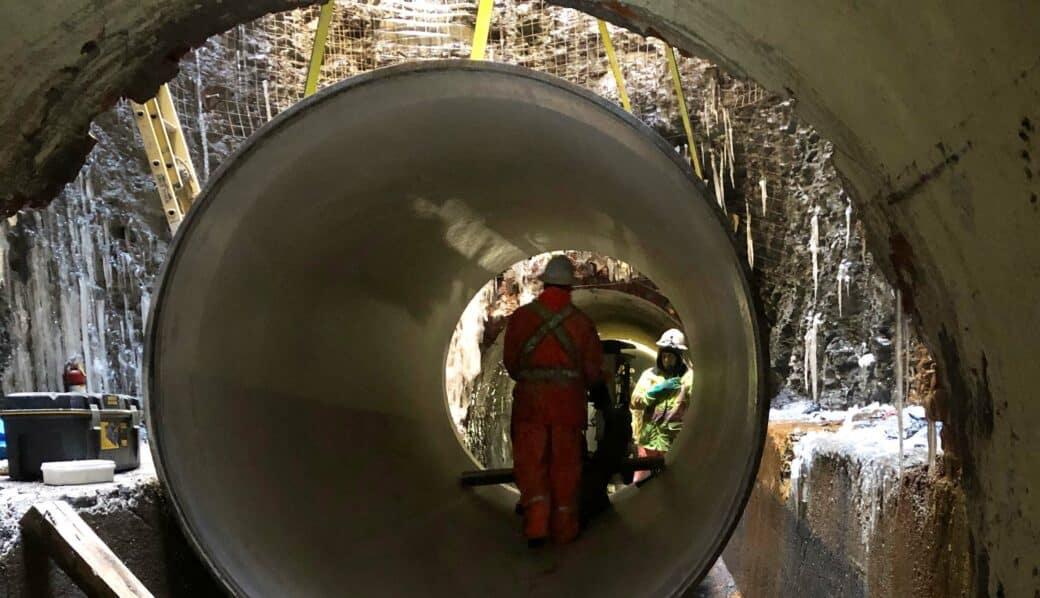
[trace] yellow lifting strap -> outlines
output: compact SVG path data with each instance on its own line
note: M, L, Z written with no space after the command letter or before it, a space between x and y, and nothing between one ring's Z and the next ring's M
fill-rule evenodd
M627 112L632 113L631 104L627 93L622 74L606 23L602 19L597 19L599 30L613 75L615 80L622 105Z
M306 81L305 85L304 98L316 92L320 76L321 66L324 58L325 48L334 7L335 1L331 0L322 5L315 35Z
M694 168L698 178L703 180L703 176L687 108L685 101L679 72L673 48L669 45L665 45L665 50L676 93L677 93L678 103L688 143L689 151Z
M487 42L490 29L490 25L493 8L494 0L479 0L478 4L478 8L470 58L473 60L485 60Z

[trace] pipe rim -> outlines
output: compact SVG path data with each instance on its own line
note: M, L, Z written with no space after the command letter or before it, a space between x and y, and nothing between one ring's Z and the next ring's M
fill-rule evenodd
M147 324L143 364L144 400L150 449L159 481L166 490L178 523L191 546L221 584L234 596L247 596L241 587L223 565L209 555L188 517L175 488L170 484L161 439L162 404L154 373L158 368L155 335L162 319L165 297L164 290L169 286L189 237L219 193L220 184L230 170L239 162L247 159L264 140L290 124L298 114L337 95L390 78L445 70L487 72L516 76L550 86L591 103L640 133L681 170L689 181L701 191L699 199L708 201L707 185L697 177L690 164L663 138L641 120L599 95L555 76L508 64L458 59L406 63L375 69L328 86L281 112L250 136L213 171L170 243L168 254L158 276ZM764 449L769 408L768 385L766 367L768 352L763 340L768 329L758 294L754 292L747 263L739 258L738 245L727 218L716 208L712 212L728 238L739 268L738 276L747 305L757 373L757 433L754 438L755 446L749 451L741 486L712 549L706 552L707 557L682 580L671 595L678 596L700 583L720 556L739 522L754 485Z

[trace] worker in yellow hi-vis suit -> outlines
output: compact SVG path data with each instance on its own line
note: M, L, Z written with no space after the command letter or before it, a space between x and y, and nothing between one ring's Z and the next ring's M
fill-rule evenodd
M681 429L684 416L689 406L694 373L685 360L687 348L684 334L676 329L670 329L663 334L657 343L659 350L655 366L644 371L640 377L632 394L630 407L633 413L633 431L639 457L661 456L668 451ZM636 471L634 481L641 481L649 477L650 471Z

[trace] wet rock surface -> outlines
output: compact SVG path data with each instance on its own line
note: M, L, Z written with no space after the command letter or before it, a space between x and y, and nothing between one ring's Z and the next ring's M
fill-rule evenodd
M62 391L61 375L67 359L77 357L85 365L90 391L139 394L145 318L148 308L152 283L164 260L170 235L127 103L122 105L98 118L91 131L98 143L75 181L47 209L22 211L16 217L0 224L0 271L5 343L2 384L5 392Z
M945 597L970 595L967 518L963 491L939 472L930 476L924 462L925 448L909 442L901 473L892 447L863 450L860 442L835 431L840 424L833 422L790 421L771 424L760 470L750 501L724 556L739 587L746 596L914 596ZM810 449L806 444L807 437L815 438Z

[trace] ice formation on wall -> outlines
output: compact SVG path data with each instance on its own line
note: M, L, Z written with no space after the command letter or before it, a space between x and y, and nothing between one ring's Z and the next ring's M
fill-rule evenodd
M760 188L761 194L761 200L762 212L765 216L767 209L767 201L768 197L767 192L767 182L765 178L761 178L758 183Z
M803 375L806 392L811 392L811 396L814 402L818 400L819 377L818 366L818 339L819 329L824 321L823 315L817 312L809 315L806 332L804 336L804 354Z
M851 238L851 225L852 207L851 200L849 200L845 209L845 220L846 224L845 237L845 243L844 248L847 250L849 246Z
M11 347L10 360L3 373L3 391L62 391L62 369L69 358L78 358L86 368L89 391L137 394L140 390L144 322L148 313L151 282L166 253L167 239L158 196L153 205L137 211L125 189L138 183L138 174L102 171L116 150L105 132L95 129L99 142L85 169L47 209L23 211L15 222L0 222L5 258L0 262L1 294L9 310L7 331Z
M746 247L748 263L750 268L753 269L755 260L753 239L752 232L752 216L749 202L745 197L746 229Z
M837 276L837 294L839 315L843 315L843 295L848 293L851 285L851 276L850 271L852 264L849 260L843 259L839 265Z
M818 297L819 271L819 218L821 211L818 206L813 208L811 222L811 234L809 244L809 250L812 256L813 293L814 305Z
M814 470L821 462L838 461L855 472L849 476L858 482L853 491L863 508L859 515L864 518L862 542L867 543L873 536L873 531L882 514L884 503L898 490L902 464L909 466L924 466L928 459L928 429L923 406L912 406L899 415L894 407L877 403L841 411L814 411L813 404L803 403L789 406L783 410L771 410L770 421L803 422L815 424L841 424L837 430L812 430L800 437L792 447L790 498L798 514L804 515L813 494L811 484ZM902 459L904 443L910 446ZM935 448L941 454L942 446Z

